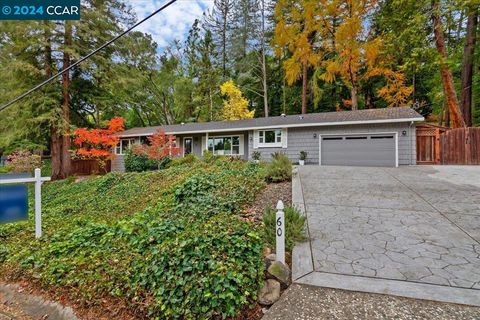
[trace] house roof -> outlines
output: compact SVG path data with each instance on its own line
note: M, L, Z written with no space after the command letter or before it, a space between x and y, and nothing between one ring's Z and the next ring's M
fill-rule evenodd
M159 129L164 129L166 133L175 134L185 134L215 132L229 132L247 130L275 128L307 127L312 126L327 126L361 124L388 123L418 121L424 121L424 117L409 107L396 107L394 108L370 109L354 111L345 111L335 112L315 113L300 115L276 116L233 121L204 122L170 125L146 127L140 127L129 129L118 134L121 137L127 137L148 136L152 135Z

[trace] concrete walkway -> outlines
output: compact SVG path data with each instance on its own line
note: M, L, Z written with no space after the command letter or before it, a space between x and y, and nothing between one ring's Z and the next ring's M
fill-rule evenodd
M357 292L293 284L271 308L267 311L262 320L316 320L320 319L357 320L432 320L456 319L469 320L478 320L480 316L480 308L476 307L454 304L443 303L385 295Z
M0 320L21 319L38 319L61 320L76 320L78 319L71 307L66 307L57 302L50 301L43 298L42 296L31 294L24 292L22 288L17 285L0 283ZM4 305L7 310L2 311ZM15 314L10 313L14 310ZM11 309L6 307L11 307Z
M295 247L293 261L293 278L298 283L360 291L391 294L416 298L474 305L480 306L480 185L480 167L436 167L428 166L388 168L330 167L307 166L298 168L293 184L293 202L306 212L311 241Z

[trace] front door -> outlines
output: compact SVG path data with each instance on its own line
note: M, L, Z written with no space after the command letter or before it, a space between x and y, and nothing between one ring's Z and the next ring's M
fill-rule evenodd
M184 138L183 143L184 156L185 156L192 153L193 149L193 138L189 137L188 138Z

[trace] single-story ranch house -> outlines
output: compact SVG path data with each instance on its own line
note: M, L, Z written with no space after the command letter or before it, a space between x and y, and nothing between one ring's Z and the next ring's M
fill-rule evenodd
M112 171L124 171L123 155L128 147L135 143L145 142L147 137L152 135L162 127L166 133L175 135L184 155L192 153L200 157L205 149L219 155L235 155L250 160L254 151L261 152L261 159L268 160L273 152L283 152L294 162L298 162L301 150L308 153L306 164L366 166L387 166L412 165L416 164L416 142L415 127L416 123L425 119L410 107L389 108L350 111L281 116L233 121L191 123L151 127L133 128L119 134L121 140L115 151L117 155L112 162Z

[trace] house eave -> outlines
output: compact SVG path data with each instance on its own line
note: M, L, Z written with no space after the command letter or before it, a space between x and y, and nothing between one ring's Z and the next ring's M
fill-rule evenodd
M416 122L425 121L424 117L415 117L413 118L387 119L371 120L346 121L338 122L305 123L291 124L278 125L260 126L251 127L235 128L213 129L201 130L179 131L166 131L167 134L181 135L188 134L208 133L227 132L235 132L242 131L259 130L281 128L292 128L313 127L336 126L356 125L363 124L382 124L395 123L412 122ZM154 133L136 133L138 134L117 135L121 138L130 138L135 137L150 136Z

